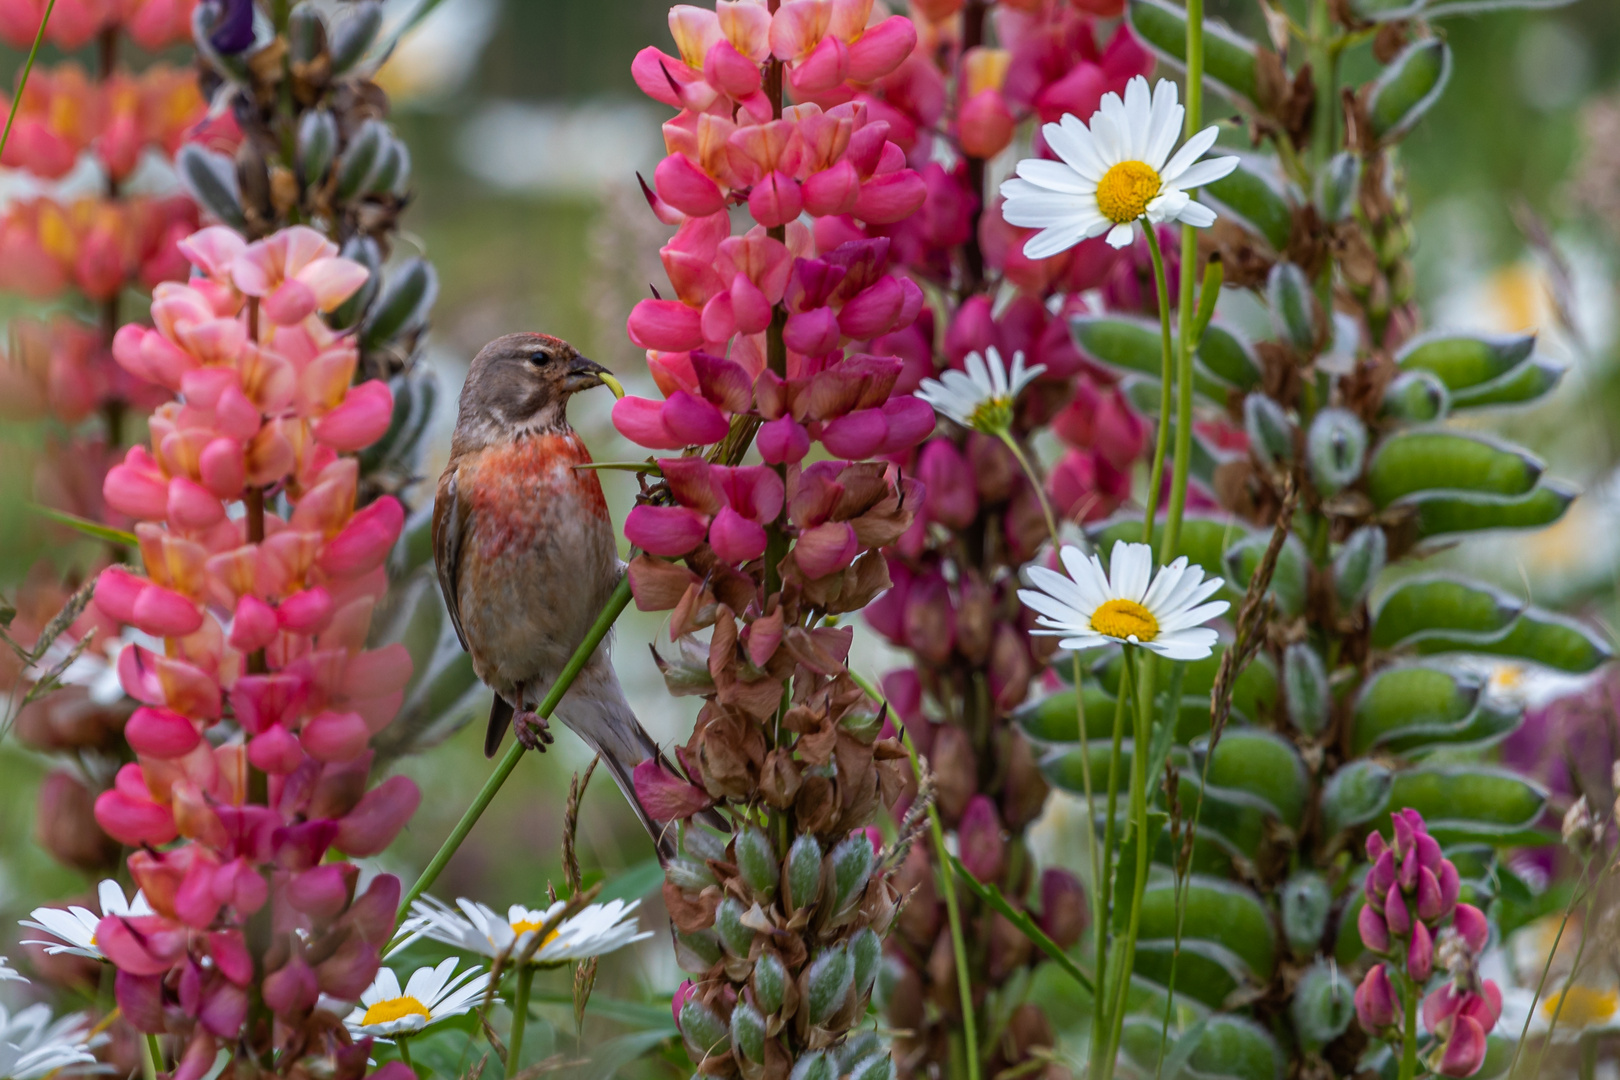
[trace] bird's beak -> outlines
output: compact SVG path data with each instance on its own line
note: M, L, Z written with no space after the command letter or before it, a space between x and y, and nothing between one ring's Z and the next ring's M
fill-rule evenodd
M614 393L616 397L624 397L624 390L618 380L604 367L584 357L576 357L571 363L566 379L566 389L571 393L602 385L608 386Z

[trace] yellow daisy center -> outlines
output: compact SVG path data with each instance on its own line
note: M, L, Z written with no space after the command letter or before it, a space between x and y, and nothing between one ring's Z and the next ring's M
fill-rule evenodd
M1159 625L1152 613L1139 603L1125 599L1111 599L1096 608L1091 617L1091 628L1097 633L1118 639L1132 639L1144 643L1154 640L1159 634Z
M985 434L993 434L1009 429L1012 421L1012 399L1007 397L990 397L979 403L975 408L969 418L969 426Z
M521 936L526 933L536 932L544 925L542 921L527 920L511 923L511 928L516 936ZM549 944L559 936L560 927L549 932L541 943L542 948Z
M369 1007L363 1016L362 1025L370 1025L383 1024L399 1020L412 1015L420 1016L425 1020L431 1020L431 1012L415 997L404 996L379 1002Z
M1576 1029L1601 1025L1611 1020L1620 1009L1620 991L1575 986L1567 989L1561 994L1550 994L1542 1004L1543 1013L1550 1022L1556 1010L1560 1024Z
M1129 223L1143 216L1149 203L1159 194L1163 183L1157 171L1145 163L1138 161L1123 161L1111 167L1098 183L1096 197L1099 209L1105 217L1117 224Z

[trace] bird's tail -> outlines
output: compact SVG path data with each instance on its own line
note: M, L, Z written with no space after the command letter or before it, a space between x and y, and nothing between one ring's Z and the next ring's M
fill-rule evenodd
M559 703L555 714L597 753L656 844L662 857L674 855L674 832L651 817L637 797L633 780L633 769L645 760L661 760L659 748L635 716L611 667L600 652L582 671Z

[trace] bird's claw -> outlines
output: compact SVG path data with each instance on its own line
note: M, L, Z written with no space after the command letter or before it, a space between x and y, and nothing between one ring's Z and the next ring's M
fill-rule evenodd
M550 730L548 721L532 711L525 710L514 715L513 724L516 737L525 750L544 752L546 746L554 742L554 736Z

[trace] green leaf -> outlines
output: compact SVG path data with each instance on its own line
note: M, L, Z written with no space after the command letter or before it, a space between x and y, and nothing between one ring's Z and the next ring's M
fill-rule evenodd
M1205 73L1206 81L1228 95L1254 101L1257 97L1256 44L1219 23L1206 19L1203 30ZM1159 0L1131 0L1126 14L1135 33L1154 51L1172 63L1184 67L1186 54L1186 13L1181 7Z
M1263 800L1282 822L1295 829L1300 825L1309 788L1309 781L1304 764L1291 742L1272 732L1261 729L1242 729L1227 731L1217 745L1208 766L1207 774L1212 785L1247 793ZM1194 744L1195 755L1201 760L1205 756L1207 740Z
M1543 464L1527 452L1485 437L1440 429L1401 432L1381 441L1367 470L1368 493L1379 507L1385 507L1404 496L1427 491L1470 491L1502 496L1521 496L1530 491L1542 474Z
M1450 77L1452 61L1450 48L1441 38L1427 38L1413 42L1391 61L1373 85L1368 102L1368 120L1375 137L1392 141L1408 132L1438 99Z
M1416 809L1428 822L1431 833L1442 842L1472 840L1496 844L1511 843L1513 838L1534 825L1545 809L1548 794L1542 787L1511 771L1480 766L1425 766L1396 774L1389 805Z
M1396 364L1404 371L1421 370L1435 374L1453 394L1491 383L1507 374L1532 354L1536 335L1493 335L1432 332L1413 338L1395 357Z
M1398 734L1409 734L1419 730L1446 731L1464 722L1474 710L1484 685L1478 676L1445 668L1415 664L1386 668L1373 675L1362 688L1355 703L1352 721L1351 746L1353 754L1360 756Z
M1520 496L1499 496L1479 493L1427 492L1404 497L1394 505L1414 508L1417 537L1422 540L1459 533L1506 529L1537 528L1551 524L1561 518L1578 494L1576 488L1559 481L1545 481Z
M1293 230L1293 208L1285 194L1280 172L1273 158L1241 153L1237 168L1225 177L1203 187L1203 194L1247 230L1265 240L1273 250L1280 252L1287 248Z
M1027 913L1013 907L995 885L980 883L969 873L956 856L950 855L956 880L980 900L1006 918L1038 948L1050 958L1088 993L1094 993L1094 982L1068 955L1065 951L1040 930Z
M132 548L138 548L138 540L135 534L39 504L29 503L28 508L36 514L95 539Z

